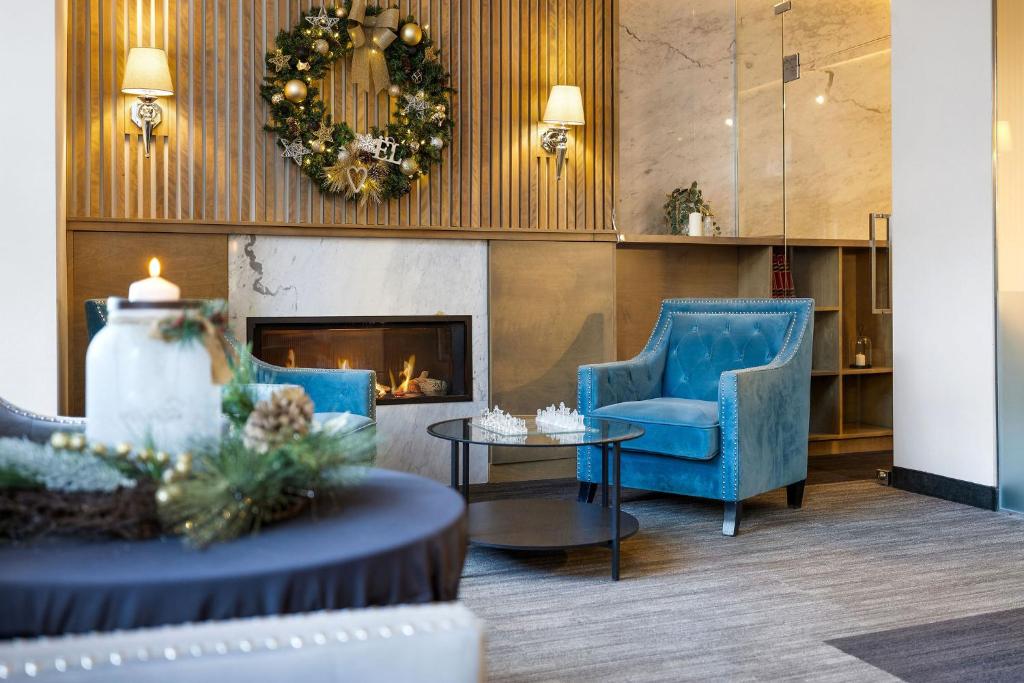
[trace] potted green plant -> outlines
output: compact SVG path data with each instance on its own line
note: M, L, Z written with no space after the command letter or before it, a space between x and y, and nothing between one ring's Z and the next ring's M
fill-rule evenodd
M688 188L676 188L668 195L668 199L664 206L666 218L671 234L677 235L682 234L689 234L688 229L689 214L698 212L703 217L715 217L710 204L705 201L697 181L693 181ZM715 221L713 235L720 235L720 228Z

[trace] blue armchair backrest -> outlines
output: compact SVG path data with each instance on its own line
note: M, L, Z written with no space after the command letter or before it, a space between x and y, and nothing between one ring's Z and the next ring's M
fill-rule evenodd
M787 333L794 320L793 313L784 312L764 313L688 313L671 313L662 390L663 396L711 401L717 400L720 375L725 371L765 365L775 359L781 350Z
M813 299L670 299L663 301L657 322L643 352L665 358L661 389L664 396L717 401L720 375L725 371L784 362L796 352L813 315Z

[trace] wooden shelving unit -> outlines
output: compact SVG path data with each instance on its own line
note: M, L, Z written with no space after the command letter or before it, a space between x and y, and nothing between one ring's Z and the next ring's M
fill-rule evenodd
M820 454L891 448L892 426L892 384L891 315L872 313L870 251L865 245L846 245L836 246L790 246L789 254L797 296L813 298L816 303L812 368L811 415L811 453ZM873 340L873 368L851 368L856 339L860 330Z

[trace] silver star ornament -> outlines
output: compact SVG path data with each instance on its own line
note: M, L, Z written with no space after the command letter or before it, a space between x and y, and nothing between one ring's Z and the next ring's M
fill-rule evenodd
M306 17L306 21L313 27L329 30L333 29L340 20L340 17L332 17L328 15L325 7L321 6L318 14L309 16Z
M294 160L297 165L301 165L303 157L311 153L311 150L302 144L301 138L297 138L290 142L283 139L281 140L285 147L281 157L286 158L290 158Z

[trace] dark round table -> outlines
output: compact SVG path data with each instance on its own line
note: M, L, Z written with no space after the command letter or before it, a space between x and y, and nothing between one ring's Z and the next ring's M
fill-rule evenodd
M178 537L147 541L92 541L52 538L25 544L0 546L0 638L29 637L156 626L168 624L368 606L455 600L465 555L466 536L464 499L443 485L415 475L372 469L362 483L342 492L335 506L323 502L307 515L263 529L259 534L197 550L186 547Z
M621 468L621 443L644 436L645 430L640 426L622 421L590 417L584 419L584 428L579 431L554 431L542 429L533 416L521 416L527 423L527 433L519 435L503 435L484 428L472 417L454 419L432 424L427 429L431 435L451 442L451 487L460 490L468 505L470 543L499 549L537 551L562 550L587 546L608 545L612 548L611 575L613 580L619 580L620 541L639 531L639 521L621 510L620 472ZM538 448L596 446L602 450L601 506L579 501L525 498L469 503L468 461L470 444L524 448ZM612 447L611 474L609 478L609 447ZM459 450L461 444L461 488L460 483ZM611 503L609 499L609 479L612 483Z

